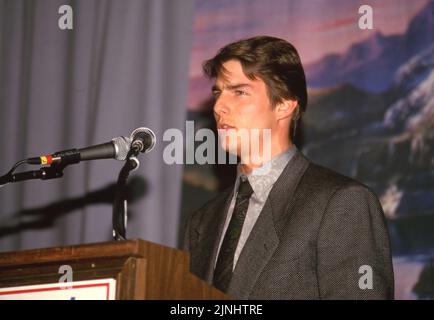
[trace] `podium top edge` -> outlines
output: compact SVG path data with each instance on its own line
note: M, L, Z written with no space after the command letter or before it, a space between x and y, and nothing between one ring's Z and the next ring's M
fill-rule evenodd
M46 248L0 253L0 268L8 266L33 264L54 262L91 259L133 257L146 257L150 249L170 250L179 251L175 249L140 239L117 241L97 243L88 244L72 245L67 246Z

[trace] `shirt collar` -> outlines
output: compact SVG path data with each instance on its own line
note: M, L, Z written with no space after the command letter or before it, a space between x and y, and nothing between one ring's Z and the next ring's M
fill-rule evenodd
M240 179L248 179L249 182L253 190L255 196L261 201L265 201L268 194L267 190L271 189L274 184L288 163L296 153L297 149L295 145L293 145L287 149L274 157L260 167L253 169L249 174L245 174L240 171L241 166L242 165L238 164L237 169L237 178L235 184L235 190L238 190Z

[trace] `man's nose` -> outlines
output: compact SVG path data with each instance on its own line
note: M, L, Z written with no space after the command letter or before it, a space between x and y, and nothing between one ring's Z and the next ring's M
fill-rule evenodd
M229 112L229 107L228 103L225 98L221 95L220 96L216 98L213 109L216 117L220 118L223 116L228 114Z

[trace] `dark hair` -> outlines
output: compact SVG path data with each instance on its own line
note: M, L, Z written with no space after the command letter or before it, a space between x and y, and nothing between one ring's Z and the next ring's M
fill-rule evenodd
M237 60L241 63L243 70L247 77L253 80L257 77L263 80L266 85L268 94L273 107L285 99L297 99L298 105L291 120L292 139L294 139L297 124L307 107L307 94L305 74L297 51L293 45L282 39L266 36L260 36L238 41L227 45L219 50L216 56L211 59L204 62L203 69L206 75L211 78L216 78L222 70L222 65L226 62L233 59Z

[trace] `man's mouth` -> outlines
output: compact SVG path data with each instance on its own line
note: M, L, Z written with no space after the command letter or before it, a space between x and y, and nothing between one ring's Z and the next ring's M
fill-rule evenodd
M236 129L235 127L224 123L219 124L217 125L217 129L229 130L230 129Z

